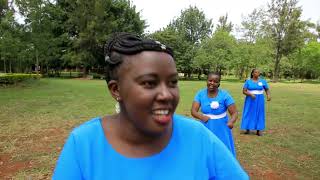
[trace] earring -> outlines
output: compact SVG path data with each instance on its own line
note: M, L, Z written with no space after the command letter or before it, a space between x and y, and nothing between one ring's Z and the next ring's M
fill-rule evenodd
M120 113L120 106L118 100L119 102L119 98L118 97L116 98L117 102L115 105L115 109L116 113Z

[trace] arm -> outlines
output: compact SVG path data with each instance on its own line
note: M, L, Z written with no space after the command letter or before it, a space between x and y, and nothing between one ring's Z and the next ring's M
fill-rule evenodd
M255 99L255 95L248 92L249 91L245 88L243 88L243 93L244 95L252 97L254 99Z
M265 89L265 90L267 97L267 101L271 101L271 97L270 90L269 89Z
M231 116L230 120L228 121L227 126L231 129L233 128L236 121L238 117L238 112L236 108L235 104L233 104L228 107L228 111Z
M191 113L191 114L193 117L198 119L204 122L206 122L210 119L209 117L204 115L201 113L199 113L200 104L199 103L194 101L192 104Z

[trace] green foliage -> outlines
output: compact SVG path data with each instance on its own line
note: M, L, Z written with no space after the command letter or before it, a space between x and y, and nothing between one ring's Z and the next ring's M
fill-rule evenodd
M209 38L202 43L194 62L195 67L205 70L212 70L221 72L221 71L225 69L229 69L231 66L231 62L233 58L233 51L235 48L236 43L236 39L231 35L227 32L222 30L218 30L213 34L212 38Z
M269 30L269 35L275 44L273 45L275 54L274 75L274 81L278 81L280 73L280 61L283 56L286 56L292 53L296 50L302 47L304 42L304 28L306 24L300 20L301 16L302 10L301 8L297 6L297 0L272 0L268 7L267 16L267 21L265 21L265 25L267 30Z
M0 84L14 84L24 81L32 79L38 79L42 76L35 74L22 74L15 73L11 74L0 74Z
M295 78L301 78L314 79L320 77L320 43L316 41L312 41L305 45L302 49L291 56L291 63L292 65L290 69L291 71L290 75L294 77Z
M177 64L178 70L186 75L190 78L192 72L196 70L190 62L194 61L195 56L198 50L200 43L204 40L209 37L212 31L212 19L208 20L205 16L204 12L195 7L190 6L189 8L182 11L180 16L172 21L163 31L167 31L166 34L176 35L176 39L178 44L172 42L168 44L176 44L174 47L178 48L177 53ZM157 32L156 32L157 36L162 36Z
M195 7L190 6L189 8L181 12L181 15L168 26L180 33L179 34L183 35L186 40L194 45L195 44L206 38L211 34L213 25L211 19L209 20L206 18L204 12L200 10L195 6Z

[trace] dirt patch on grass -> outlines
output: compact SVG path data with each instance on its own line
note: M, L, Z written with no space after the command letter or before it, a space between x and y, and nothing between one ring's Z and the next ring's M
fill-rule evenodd
M1 154L0 157L0 177L4 178L5 179L9 179L17 172L21 170L22 170L34 167L32 161L18 161L16 162L12 161L12 157L10 155L6 154Z
M10 138L15 139L14 144L13 150L9 153L1 153L5 151L0 149L0 179L10 179L15 176L16 173L23 171L25 172L45 166L49 166L49 160L52 165L54 163L50 157L54 153L58 154L61 150L62 146L67 135L67 130L59 128L51 128L49 129L44 129L39 132L33 134L27 135L14 135L10 137L5 137L6 141L10 141ZM46 175L47 178L51 175ZM54 167L48 167L52 169Z

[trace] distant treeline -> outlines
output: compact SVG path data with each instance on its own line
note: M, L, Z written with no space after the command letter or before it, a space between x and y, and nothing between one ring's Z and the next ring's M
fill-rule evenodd
M280 77L292 79L317 79L320 75L320 25L301 18L302 9L297 4L297 0L272 0L264 8L256 9L244 17L240 26L236 26L228 20L228 14L219 18L218 22L214 23L206 17L204 13L195 6L182 10L180 16L174 19L164 28L152 33L144 33L147 23L140 15L135 6L128 0L58 0L54 1L46 0L0 0L0 72L15 73L22 73L39 72L44 75L51 76L59 76L61 72L67 70L71 71L80 70L85 77L88 73L103 74L104 70L104 44L113 32L134 32L141 35L156 39L170 46L174 49L176 63L179 72L184 74L185 78L191 77L192 74L196 74L200 77L210 71L219 71L224 74L236 76L240 79L247 78L252 68L259 68L268 77L277 81Z

